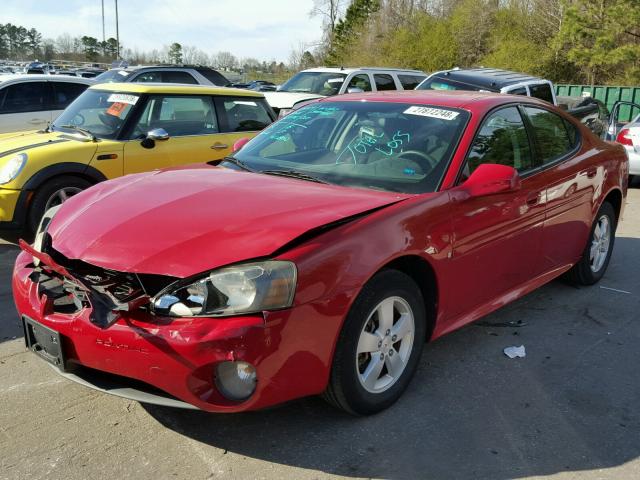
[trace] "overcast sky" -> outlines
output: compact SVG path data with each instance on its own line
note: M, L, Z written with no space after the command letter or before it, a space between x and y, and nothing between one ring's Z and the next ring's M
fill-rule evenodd
M311 47L321 38L321 19L308 16L314 0L118 0L120 40L124 48L137 47L141 50L159 49L173 42L195 46L207 52L228 51L239 57L254 57L264 61L273 59L286 61L292 48L298 46L301 41ZM17 24L29 28L36 28L46 38L54 38L65 32L75 36L89 35L102 40L101 0L2 0L0 22ZM114 0L104 0L106 37L115 36L115 15Z

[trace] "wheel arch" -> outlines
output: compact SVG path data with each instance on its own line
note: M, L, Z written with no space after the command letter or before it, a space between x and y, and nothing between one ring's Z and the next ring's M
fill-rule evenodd
M40 170L27 180L24 185L23 190L31 191L35 190L51 179L64 175L74 175L84 179L94 184L108 179L106 176L96 168L89 165L73 162L62 162L47 167Z
M598 207L598 210L604 202L609 203L613 206L616 215L616 227L619 222L621 215L623 203L623 195L621 190L617 188L613 188L605 195L601 203Z
M384 270L392 269L397 270L409 276L416 284L422 293L427 319L427 333L425 341L429 341L434 330L437 317L439 296L437 275L431 264L425 259L418 255L409 254L398 257L390 261L384 265L377 271L372 276Z

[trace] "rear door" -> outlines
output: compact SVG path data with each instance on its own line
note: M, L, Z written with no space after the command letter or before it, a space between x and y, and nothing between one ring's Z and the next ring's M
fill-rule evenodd
M177 95L163 94L161 95L150 95L128 135L129 139L124 148L124 173L128 174L183 164L206 162L219 158L220 152L216 147L220 142L220 131L213 98L207 95ZM163 129L169 136L168 140L156 141L151 144L142 141L149 131Z
M539 262L544 214L544 180L534 174L536 168L535 157L521 111L515 104L496 109L485 118L468 153L466 162L458 184L462 184L479 165L484 163L508 165L517 169L521 177L522 187L516 191L487 196L469 198L452 190L453 211L452 218L454 235L451 268L448 274L452 275L452 282L470 286L449 303L456 306L449 313L453 316L470 311L500 296L531 279Z
M9 84L0 91L0 133L4 133L17 131L42 129L51 121L50 88L48 82L42 80L28 81Z
M603 167L599 166L593 152L577 155L580 150L581 140L579 130L573 123L556 113L542 107L526 105L523 109L526 116L540 165L537 176L543 178L546 185L546 217L543 232L542 249L543 253L537 274L566 266L576 262L582 254L591 224L594 199L598 196L605 172Z

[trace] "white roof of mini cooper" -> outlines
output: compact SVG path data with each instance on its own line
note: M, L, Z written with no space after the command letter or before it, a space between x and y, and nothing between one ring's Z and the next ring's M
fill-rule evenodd
M405 69L382 67L317 67L315 68L308 69L301 71L304 72L335 73L351 74L351 73L359 71L375 71L405 73L413 74L417 74L426 76L426 73L418 70Z

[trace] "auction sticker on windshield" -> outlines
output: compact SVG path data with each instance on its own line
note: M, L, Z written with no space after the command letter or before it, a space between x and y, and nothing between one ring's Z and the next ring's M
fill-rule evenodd
M135 105L139 98L139 96L128 94L118 93L114 93L109 96L107 100L109 102L116 102L128 104Z
M452 111L439 108L418 106L411 106L406 110L402 113L428 117L441 119L444 120L454 120L459 114L459 112Z

